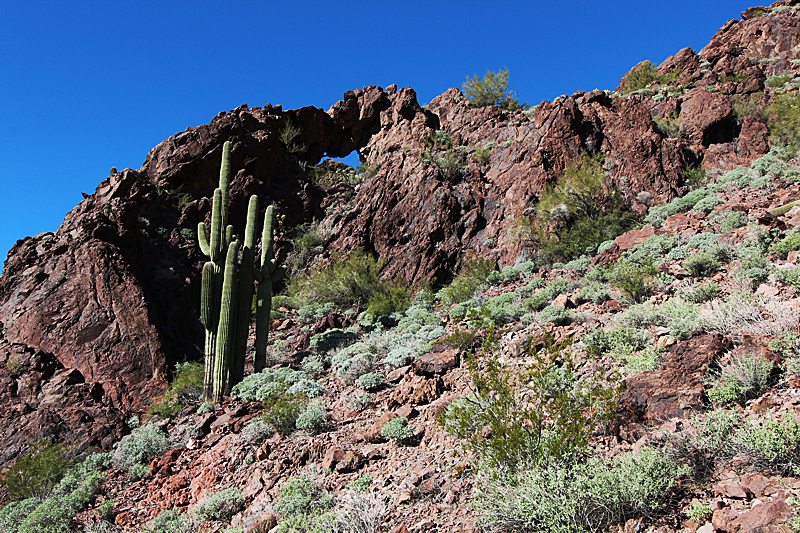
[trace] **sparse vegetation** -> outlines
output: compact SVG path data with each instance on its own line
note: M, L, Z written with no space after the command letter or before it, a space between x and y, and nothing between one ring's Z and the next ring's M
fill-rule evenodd
M476 106L481 107L495 105L505 109L518 109L520 106L516 99L514 89L510 89L508 83L509 71L505 68L497 72L488 71L481 79L477 74L471 77L468 77L462 87L463 94Z

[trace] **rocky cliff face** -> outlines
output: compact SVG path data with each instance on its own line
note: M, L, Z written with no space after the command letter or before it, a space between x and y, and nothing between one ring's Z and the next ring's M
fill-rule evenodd
M201 357L202 331L198 318L200 254L194 236L197 221L208 220L224 140L233 141L232 211L233 226L241 231L249 194L280 205L287 227L317 219L328 232L327 249L346 251L359 246L386 259L385 276L416 282L434 279L444 283L465 250L474 250L505 265L527 252L511 231L514 218L526 215L546 183L556 181L568 163L584 152L605 152L608 175L630 200L643 191L665 200L684 190L683 171L696 162L708 168L745 163L768 151L766 124L753 117L737 120L733 109L738 97L753 95L767 103L772 96L763 88L766 78L785 71L797 76L798 10L774 10L767 16L745 11L742 21L729 21L699 54L686 48L664 62L657 73L675 75L673 85L623 97L601 91L563 96L524 112L472 107L458 89L450 89L422 108L413 89L369 87L348 92L328 111L310 107L284 111L280 106L242 107L216 116L210 123L175 135L151 150L142 168L112 174L67 216L57 232L20 240L9 253L0 282L2 404L13 408L19 423L0 430L0 442L13 443L47 425L59 436L88 445L109 445L125 412L143 410L164 386L174 362ZM316 187L307 172L325 156L343 157L356 149L373 173L355 188L343 183L328 191ZM448 173L422 159L432 132L442 130L466 152L493 143L487 163L465 158L465 167ZM303 152L290 154L279 135L288 122L300 127ZM3 445L0 461L13 456L19 448ZM63 416L65 405L84 410L81 415ZM657 125L655 120L672 122L676 131ZM796 6L798 0L778 4Z

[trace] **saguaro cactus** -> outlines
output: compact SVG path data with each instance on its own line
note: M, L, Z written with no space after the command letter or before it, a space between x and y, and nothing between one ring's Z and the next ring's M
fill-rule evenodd
M282 266L278 266L274 257L273 240L274 206L269 206L266 210L262 233L262 251L260 265L255 271L255 276L258 283L258 289L256 297L256 346L254 364L256 373L262 371L266 364L266 349L269 331L272 295L272 283L280 280L286 272Z
M204 396L207 401L220 402L234 384L243 378L255 277L259 281L258 301L266 304L266 310L259 310L256 343L262 355L256 357L256 371L264 368L266 346L269 329L269 309L271 305L272 281L280 278L283 269L277 266L273 257L273 245L272 230L274 217L272 205L267 210L262 235L262 255L260 264L255 264L256 225L258 213L258 199L255 195L250 198L246 228L239 262L239 241L233 239L233 228L228 223L228 189L230 181L230 142L225 142L223 150L219 187L213 193L211 235L207 237L204 222L198 224L198 241L202 252L210 258L203 267L200 317L205 330L205 355Z

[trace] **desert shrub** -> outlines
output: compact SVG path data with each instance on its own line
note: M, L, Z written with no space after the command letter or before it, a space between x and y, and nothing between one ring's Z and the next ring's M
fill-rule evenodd
M629 452L608 466L595 458L585 462L566 462L553 460L548 463L510 472L490 472L479 477L477 498L475 504L486 528L493 531L558 532L587 532L608 530L632 517L652 517L667 509L670 492L677 484L676 479L687 471L654 449L644 447L636 454Z
M738 122L742 122L745 116L751 116L762 122L767 122L768 116L764 102L764 91L743 95L733 95L733 107L734 115Z
M645 262L639 266L625 259L620 259L614 266L609 275L609 282L612 286L621 290L626 300L633 303L641 303L651 296L654 292L657 286L656 276L658 272L652 263Z
M135 429L131 433L115 444L112 459L116 467L127 469L136 464L145 464L167 451L169 444L167 436L161 429L151 422Z
M244 499L241 489L235 487L231 487L222 491L209 493L202 502L194 509L193 513L202 521L228 521L238 512L244 508Z
M688 519L698 523L704 522L711 518L713 510L710 504L696 500L692 500L687 508L684 512Z
M763 299L747 293L738 292L732 294L724 302L718 299L707 303L701 310L699 320L704 329L710 332L719 332L725 335L741 333L776 335L781 335L794 329L800 316L800 311L790 304L774 299L767 298Z
M106 477L105 472L91 472L79 468L64 477L54 489L53 494L28 514L18 527L14 533L65 533L70 531L69 527L72 519L78 512L85 508Z
M693 417L692 424L698 432L694 435L689 433L671 437L667 441L667 451L670 456L692 468L696 478L705 478L718 466L723 465L736 458L754 466L758 472L784 474L796 474L800 461L800 424L791 413L784 413L780 416L770 415L745 419L735 410L717 409L700 416Z
M747 225L747 215L745 212L735 211L730 211L726 212L724 211L719 215L723 215L720 224L720 230L722 233L726 233L740 227Z
M297 317L300 322L306 324L322 319L331 313L337 310L337 306L330 302L322 303L310 302L297 308Z
M797 132L800 131L800 105L796 93L783 93L776 96L767 111L769 115L769 121L770 139L773 144L785 147L795 154L800 146L800 137Z
M480 164L485 164L490 161L492 148L494 147L494 143L490 142L483 146L477 145L473 145L472 152L470 156L472 160Z
M148 525L143 533L194 533L196 530L196 526L191 518L175 509L161 511Z
M508 82L508 70L504 68L495 73L488 70L482 79L477 74L467 78L462 87L463 94L476 106L481 107L493 105L498 106L504 109L516 109L520 107L514 95L513 89L509 89Z
M798 336L793 330L782 335L777 336L769 341L768 346L770 350L784 358L792 357L797 354L798 346Z
M564 269L571 270L580 274L586 273L589 268L591 264L591 260L587 255L582 255L582 256L566 263Z
M677 69L665 75L657 75L657 67L648 61L643 61L628 72L623 79L620 89L623 94L627 94L644 89L655 82L659 85L665 84L668 85L674 82L679 74Z
M639 264L645 264L649 262L655 264L660 264L662 261L662 256L668 253L675 248L678 241L678 237L671 235L665 234L663 235L653 235L643 242L632 247L625 255L626 260L632 263Z
M400 440L411 437L415 434L412 428L408 426L408 419L405 417L397 417L385 423L381 430L381 436L387 439Z
M154 404L150 409L151 414L157 415L166 418L180 412L182 408L188 405L198 405L202 402L204 373L204 365L199 362L177 363L173 379L160 402Z
M403 317L399 322L397 326L398 331L410 333L415 333L425 326L439 326L441 322L439 318L428 310L422 307L416 305L409 308Z
M549 305L540 312L539 319L541 322L554 324L559 326L563 325L567 325L572 322L573 317L570 311L561 306Z
M310 433L318 433L324 430L328 425L328 417L323 402L314 401L308 404L302 412L298 416L295 423L297 429L306 431Z
M264 422L275 428L275 431L284 436L289 434L296 429L296 421L305 408L307 402L301 398L296 396L286 395L276 396L267 407L265 405Z
M691 210L698 212L709 213L718 205L722 204L724 202L715 194L711 194L701 199L693 206Z
M636 353L632 353L624 357L625 364L624 367L624 372L626 376L633 376L645 372L655 371L661 367L663 354L663 348L659 345L652 345Z
M787 235L781 240L776 242L770 247L770 251L775 254L784 259L787 257L789 251L800 250L800 232L795 232Z
M448 315L451 321L459 321L463 319L467 316L469 309L474 309L480 307L480 304L476 301L471 299L464 302L461 302L453 305L448 312Z
M709 276L717 272L717 271L722 265L718 258L711 252L702 251L692 255L684 260L682 266L693 276L698 276L702 277Z
M372 295L385 290L386 284L380 278L380 271L383 264L371 255L358 249L351 252L346 258L334 257L329 265L319 265L313 268L308 276L299 276L292 278L287 287L287 294L298 300L308 300L320 303L330 302L342 307L347 307L355 304L366 305Z
M373 373L362 374L358 379L358 383L359 387L365 390L370 391L374 391L380 388L384 384L385 380L383 374Z
M494 269L494 261L490 259L484 259L472 256L464 258L462 265L458 273L450 284L439 291L436 296L444 306L448 307L453 304L462 302L470 299L481 284L485 282L487 277Z
M575 259L586 253L593 253L599 243L614 238L632 228L636 222L635 217L629 212L620 192L606 183L603 167L603 153L592 156L586 154L568 165L556 185L548 185L542 193L537 206L537 221L531 232L538 235L539 253L542 258L548 261Z
M491 355L479 366L476 358L469 358L468 363L474 387L473 393L451 403L438 419L448 433L465 440L482 461L492 467L515 468L544 461L548 459L567 459L583 453L589 436L595 427L609 419L613 410L616 390L603 387L591 380L579 384L566 349L568 342L558 346L552 334L547 334L541 343L528 343L528 355L538 361L533 369L517 375L512 369L502 366ZM484 352L492 349L493 330L489 327Z
M739 355L731 354L727 362L721 366L719 371L712 374L711 387L707 392L709 400L716 405L726 405L732 403L744 404L745 401L761 396L766 388L773 364L752 354Z
M270 425L261 417L256 417L243 427L242 428L239 434L241 439L247 442L258 443L270 438L275 432L275 428Z
M25 499L12 501L0 509L0 530L9 533L17 533L18 527L42 502L41 498L32 497Z
M346 346L353 343L356 338L356 334L339 328L332 328L322 332L311 336L309 349L316 351L323 352L329 351L335 348Z
M306 151L307 147L294 141L301 135L302 131L300 127L293 124L288 118L279 134L279 138L286 148L289 153L300 153Z
M48 443L44 441L34 441L28 451L16 460L14 464L0 475L0 486L11 501L24 500L32 498L44 499L49 496L55 486L67 472L71 465L67 451L61 445Z
M296 276L308 267L312 259L323 252L324 238L317 224L302 224L293 228L288 235L292 242L292 248L284 263L287 266L290 278Z
M367 308L367 312L375 317L389 315L393 313L404 313L409 307L411 303L411 290L407 287L396 285L386 285L383 290L376 291L369 298Z
M483 306L488 312L492 320L498 324L504 324L518 320L524 312L524 308L521 304L521 297L517 294L513 292L509 292L490 298Z
M334 500L310 479L306 478L296 478L288 481L280 490L280 497L276 502L273 509L275 513L284 518L314 517L321 514L333 506Z
M700 303L712 300L718 296L720 290L719 285L715 282L712 281L707 283L698 285L693 287L682 295L686 301L693 303Z
M643 222L654 227L659 227L668 217L681 212L685 212L691 210L699 202L714 192L709 187L701 187L688 193L682 197L674 199L668 205L650 207L648 213Z
M591 282L580 290L576 296L577 302L591 302L599 304L611 298L607 287L604 283L596 282Z
M307 379L308 375L303 372L297 371L289 367L281 367L277 368L266 368L261 372L252 374L247 376L239 383L232 387L231 394L248 401L263 401L267 398L274 396L276 391L280 393L302 380Z

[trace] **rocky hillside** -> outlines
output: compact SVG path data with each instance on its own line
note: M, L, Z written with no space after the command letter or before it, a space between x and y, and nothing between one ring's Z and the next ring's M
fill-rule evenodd
M19 240L9 253L0 283L0 464L14 460L38 437L67 444L79 454L93 448L110 451L163 393L179 362L201 360L203 330L198 320L202 258L195 234L198 222L209 222L224 141L232 141L231 219L235 228L243 228L247 198L254 193L281 210L278 258L293 257L299 247L294 228L312 223L321 237L319 263L357 247L384 260L381 277L435 290L449 286L471 250L498 270L463 302L440 297L434 306L413 307L386 332L357 320L357 310L283 308L275 325L274 362L287 386L306 380L327 423L294 433L254 428L266 398L244 395L214 409L191 404L157 424L169 441L138 477L118 461L89 506L96 510L106 498L116 500L114 513L84 512L77 520L89 531L138 531L165 509L194 510L208 495L230 488L242 489L235 511L209 518L206 528L272 526L293 516L278 504L287 481L300 479L344 501L386 511L377 530L472 531L482 514L469 505L486 486L474 466L477 451L436 424L437 415L473 389L466 363L480 344L452 346L441 339L457 330L482 328L462 321L468 308L482 309L504 328L497 357L512 368L527 368L533 362L525 347L552 327L559 342L572 337L576 375L588 379L598 369L624 377L615 420L590 437L593 450L608 459L659 441L657 428L703 436L702 420L689 422L690 415L728 404L710 393L713 370L754 353L770 363L768 389L744 393L736 416L763 424L765 412L794 412L793 333L797 328L794 229L800 222L796 209L774 210L799 198L795 164L768 154L779 126L767 110L777 98L797 93L800 74L800 0L744 11L741 20L728 22L700 52L684 48L657 67L642 63L632 68L615 91L580 92L529 108L474 107L458 89L450 89L423 107L412 89L368 87L348 92L330 110L239 107L164 141L150 152L142 168L113 173L66 217L58 231ZM749 451L751 462L714 464L712 475L697 481L676 473L668 504L651 513L622 513L629 528L749 530L766 525L779 529L790 520L795 484L774 475L792 473ZM537 200L583 154L603 154L603 176L645 224L573 263L537 262L536 248L518 230L535 221ZM369 370L386 380L367 395L344 354L318 343L328 330L345 331L372 356ZM647 296L633 296L613 275L622 263L647 279ZM408 418L411 434L397 440L380 434L387 421ZM364 163L361 173L321 160L355 152ZM750 310L755 329L723 313L727 301ZM633 372L629 363L650 345L658 347L646 372ZM685 522L691 500L713 506L706 519ZM360 478L370 499L347 488ZM635 330L620 349L619 328ZM396 359L401 343L410 359Z

